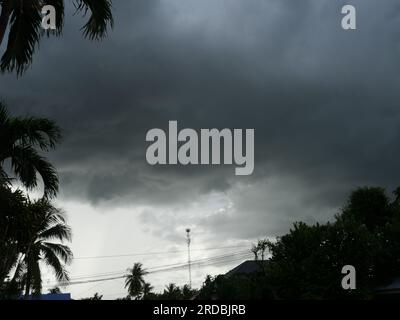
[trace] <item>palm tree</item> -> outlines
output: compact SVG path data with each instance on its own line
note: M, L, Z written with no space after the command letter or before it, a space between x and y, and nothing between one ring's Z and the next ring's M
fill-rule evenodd
M71 263L73 255L69 247L63 244L66 241L70 241L72 235L70 227L66 224L64 213L55 207L46 199L41 199L34 202L28 202L29 211L29 215L26 220L27 224L21 227L27 235L28 241L20 244L20 255L13 280L24 284L25 292L26 297L32 292L37 295L41 293L42 287L42 281L40 263L42 262L53 271L57 280L61 283L66 283L70 279L64 265Z
M143 267L141 263L135 263L132 268L127 269L128 274L126 274L125 279L125 288L128 288L128 292L129 296L130 296L137 299L143 294L143 289L145 284L144 277L144 276L149 273L147 271L143 269Z
M143 300L147 300L153 295L152 290L154 289L153 286L152 287L150 283L145 282L143 285L142 291L143 295Z
M27 200L26 196L19 190L13 191L9 186L0 184L0 284L4 284L5 280L9 274L11 269L17 264L19 252L19 244L27 239L27 236L22 227L27 224L25 219L29 214L26 204Z
M193 298L198 292L197 290L193 289L187 284L186 284L182 287L181 291L182 295L182 299L187 300L189 300Z
M176 284L172 283L168 284L164 290L163 297L170 300L177 300L181 299L182 293L181 295L181 290Z
M54 6L56 10L56 27L55 34L60 35L63 27L64 13L64 0L0 0L1 9L0 20L0 46L4 38L8 27L10 27L7 46L6 50L1 59L0 67L1 71L11 71L16 70L18 75L23 73L32 61L32 57L36 47L39 42L41 37L44 32L41 32L41 10L43 6L48 5ZM82 29L84 37L91 39L101 39L106 35L108 25L113 25L113 19L111 9L112 4L111 0L73 0L77 11L85 13L90 12L90 17Z
M58 190L58 178L55 169L47 160L38 153L38 149L44 151L48 151L54 148L61 138L60 129L53 121L44 118L28 117L10 117L4 104L0 102L0 176L2 185L10 181L3 168L4 162L10 159L13 172L23 185L29 189L36 187L38 182L37 177L37 173L41 176L44 186L44 197L50 197L55 196Z

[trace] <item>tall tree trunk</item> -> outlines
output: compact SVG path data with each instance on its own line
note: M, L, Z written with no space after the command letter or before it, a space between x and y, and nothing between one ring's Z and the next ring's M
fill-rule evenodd
M26 269L27 267L26 275L25 294L25 299L28 299L31 287L32 275L30 268L30 259L31 259L30 255L31 243L30 243L26 251L24 259L26 259Z
M31 273L29 269L29 265L28 264L27 269L26 277L25 290L24 299L27 300L29 296L31 284Z
M11 11L11 1L9 0L4 0L1 7L0 22L0 45L1 45L5 35L7 28Z

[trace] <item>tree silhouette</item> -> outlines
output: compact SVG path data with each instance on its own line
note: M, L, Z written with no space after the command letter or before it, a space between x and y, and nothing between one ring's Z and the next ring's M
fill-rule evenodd
M55 287L48 290L49 295L50 294L60 294L62 293L60 288L59 287Z
M10 28L6 50L1 59L0 66L1 71L7 71L11 72L16 70L17 74L23 73L30 64L36 47L44 33L41 30L41 10L44 5L51 5L55 7L56 11L56 27L55 34L60 35L62 31L64 18L64 0L0 0L1 9L0 20L0 46L4 38L8 27ZM103 38L107 32L107 27L113 25L113 19L111 9L111 0L73 0L76 10L85 14L90 11L89 18L83 28L83 36L91 40Z
M73 255L69 247L62 243L71 240L71 228L67 225L63 212L56 208L46 199L41 199L34 202L28 202L29 214L25 219L26 224L21 228L27 234L26 241L19 244L20 252L21 252L13 279L14 281L21 282L24 286L25 296L27 296L32 292L36 295L40 294L42 289L42 281L40 263L42 260L54 273L57 280L64 283L70 279L64 265L69 264L72 260Z
M80 299L82 300L84 300L97 301L102 300L103 296L96 292L92 297L84 298Z
M394 192L396 197L392 202L387 196L384 189L365 187L352 192L347 203L340 214L336 216L333 222L322 225L318 224L310 226L303 223L296 223L289 233L283 236L275 243L267 243L272 256L267 268L267 280L277 288L278 296L284 299L345 299L360 298L367 299L373 297L376 287L381 286L397 277L400 266L400 212L398 193ZM357 271L357 290L343 290L340 284L342 279L341 268L346 265L353 265Z
M193 298L197 292L197 290L193 289L187 284L186 284L182 287L181 292L183 301L184 300L189 300Z
M128 272L125 276L125 288L128 288L128 293L132 298L139 299L143 293L143 289L145 284L144 277L148 272L144 270L142 264L140 263L135 263L132 268L130 268L126 271Z
M172 283L169 283L165 288L162 296L163 296L164 299L173 300L177 300L181 299L182 294L181 290L176 284Z
M362 187L353 191L345 205L330 223L309 225L303 222L296 222L289 232L273 241L263 240L252 246L252 252L257 256L262 255L264 243L271 256L258 271L226 277L222 275L212 278L208 276L196 298L200 299L242 299L246 300L259 299L293 300L300 299L370 299L376 297L376 288L389 284L399 276L400 264L400 188L395 189L393 198L387 196L383 188ZM353 290L343 290L341 283L343 276L341 270L344 265L353 265L357 273L357 288ZM392 293L392 297L399 298Z
M251 251L254 255L254 260L256 260L256 262L259 258L259 247L257 245L253 245L251 249Z
M4 281L13 267L17 264L19 251L20 249L19 245L27 240L27 234L22 227L26 224L26 217L29 217L29 211L26 205L27 199L20 190L12 191L9 186L0 184L0 290L4 288ZM15 288L19 287L15 283Z
M259 248L261 253L261 260L264 261L265 259L265 252L267 248L267 241L265 240L259 240L258 245Z
M142 299L145 300L150 300L154 295L152 291L154 289L153 286L152 287L150 283L145 282L143 285L142 290Z
M36 187L38 182L37 173L41 176L44 186L44 197L50 197L55 196L58 190L59 181L55 169L47 160L39 154L38 150L47 151L54 148L61 138L60 128L52 121L44 118L26 117L10 117L4 104L0 102L0 176L3 184L11 181L4 171L3 167L5 160L10 160L13 172L23 185L29 189Z
M68 246L63 245L63 241L71 239L71 231L65 221L64 214L53 206L49 199L55 196L58 190L58 179L55 169L45 158L40 155L38 151L48 151L54 148L61 138L60 130L56 124L50 120L44 118L26 117L10 117L4 104L0 103L0 295L5 296L12 296L17 297L24 289L25 295L41 293L42 285L40 262L43 261L55 274L58 281L68 281L68 275L64 266L72 261L72 253ZM13 191L11 185L15 176L28 190L36 187L38 183L38 176L42 177L44 188L44 196L41 200L32 201L19 190ZM3 165L8 159L10 162L13 176L7 175ZM10 273L12 269L14 273L12 278Z

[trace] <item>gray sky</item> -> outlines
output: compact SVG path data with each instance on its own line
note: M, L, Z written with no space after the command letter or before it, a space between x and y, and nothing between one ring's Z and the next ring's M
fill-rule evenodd
M185 227L193 228L193 249L248 245L258 238L284 234L294 221L323 222L333 217L354 187L364 185L380 185L391 191L398 184L399 130L400 3L394 0L351 0L357 9L357 31L341 30L341 7L350 1L314 0L142 0L128 1L114 0L115 28L102 43L83 41L79 29L84 21L68 8L64 33L61 38L44 39L34 59L34 64L22 78L6 75L0 77L0 94L14 114L30 114L54 118L64 130L64 141L50 157L58 169L61 177L61 192L56 203L68 213L74 232L72 247L76 257L112 255L146 252L184 251L180 253L98 259L77 259L71 267L72 277L122 271L139 260L148 268L185 261ZM255 172L249 177L235 177L233 168L222 166L182 167L150 167L145 160L147 130L154 128L167 128L169 120L178 120L179 128L252 128L256 129ZM76 298L100 291L107 299L123 295L122 281L117 280L98 284L77 285L70 288ZM186 271L151 274L148 279L159 290L169 282L186 283ZM199 285L207 273L225 272L241 261L198 267L194 271L195 285ZM230 249L193 251L194 260L243 251L243 247Z

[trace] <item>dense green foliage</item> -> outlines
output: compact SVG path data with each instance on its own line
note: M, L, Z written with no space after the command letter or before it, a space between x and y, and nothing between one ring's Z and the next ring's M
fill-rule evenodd
M48 151L55 147L60 138L60 130L56 124L48 119L29 117L10 117L4 105L0 103L0 298L15 298L24 293L26 297L31 294L39 295L42 291L42 277L41 264L45 265L54 272L56 279L61 282L68 281L68 276L65 266L72 261L72 252L63 242L71 240L71 229L66 223L64 213L52 205L50 198L56 195L58 188L58 179L56 171L49 161L39 154L40 151ZM19 189L13 190L13 182L17 180L30 190L38 186L38 175L42 178L44 189L43 197L33 201ZM12 165L6 170L6 160Z
M276 299L368 299L373 298L376 287L384 285L400 275L400 189L395 190L393 201L388 197L383 188L359 188L352 193L347 203L340 213L335 217L334 221L326 224L318 224L310 226L301 222L295 223L290 232L274 241L265 241L271 257L260 269L260 272L249 275L236 276L232 278L220 276L213 279L208 278L201 289L199 297L208 298L215 296L221 299L263 299L267 298ZM353 290L343 290L341 283L343 276L341 268L346 265L353 265L357 272L357 288Z
M47 152L55 147L60 140L61 136L60 129L54 122L46 118L28 117L13 117L9 115L6 107L0 100L0 182L2 185L9 184L17 178L27 189L32 189L38 187L38 174L41 178L44 186L44 197L52 197L57 194L59 182L57 174L55 169L49 161L40 154L40 151ZM5 166L7 160L10 163L12 176L6 173Z
M69 264L72 260L72 251L62 242L71 240L71 231L67 224L63 213L55 207L45 198L33 201L26 197L19 191L14 192L7 187L0 186L0 206L6 210L0 210L0 230L3 240L0 246L1 276L1 284L0 295L11 296L19 296L23 291L25 295L33 294L38 295L42 292L42 278L40 265L41 261L54 271L57 281L64 282L68 280L68 274L65 269L65 265Z

